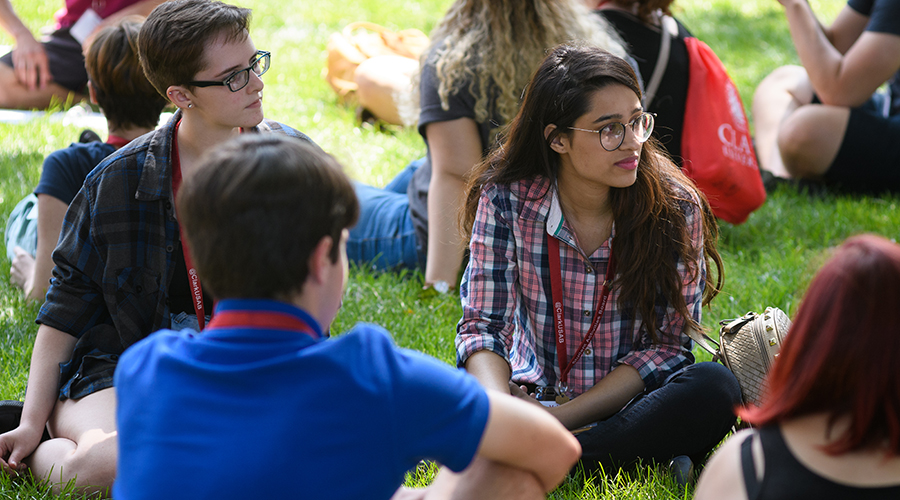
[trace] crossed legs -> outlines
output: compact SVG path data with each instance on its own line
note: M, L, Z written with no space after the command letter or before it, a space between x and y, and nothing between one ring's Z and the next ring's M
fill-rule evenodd
M42 89L30 90L16 78L13 68L5 64L0 64L0 108L29 109L47 109L55 99L64 104L73 92L60 85L52 82ZM77 101L85 96L75 93L74 97Z
M77 486L85 493L96 493L105 494L115 478L117 455L117 434L115 418L116 396L112 387L94 393L77 400L58 401L47 424L51 439L40 444L29 458L25 460L35 478L50 480L56 490L74 478Z
M836 158L846 132L850 114L850 108L817 104L813 104L813 90L805 70L800 66L784 66L775 70L762 81L755 92L752 110L755 126L756 147L761 167L780 177L791 177L811 179L820 179Z
M476 458L470 466L459 473L455 473L445 468L441 469L430 486L416 489L401 487L390 500L544 500L546 496L537 478L531 473L482 458Z

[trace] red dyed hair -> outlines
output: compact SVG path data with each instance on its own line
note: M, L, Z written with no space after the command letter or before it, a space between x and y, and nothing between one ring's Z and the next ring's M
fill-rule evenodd
M886 440L891 454L900 455L900 345L900 330L895 313L900 305L900 246L879 236L863 235L849 239L839 247L811 282L778 358L769 375L768 390L760 407L740 409L737 413L746 421L760 425L772 424L807 414L825 412L831 415L832 422L840 416L851 419L848 430L824 450L829 453L838 454L870 446L879 446Z

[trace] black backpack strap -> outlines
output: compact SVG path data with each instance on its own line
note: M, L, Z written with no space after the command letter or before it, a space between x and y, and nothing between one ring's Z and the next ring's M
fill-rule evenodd
M676 21L669 16L661 15L661 39L660 48L656 64L650 79L644 92L642 101L645 108L649 108L656 94L669 61L671 42L672 37L677 35L678 30Z
M759 496L761 492L762 480L757 478L757 473L753 457L752 446L753 440L757 433L753 431L741 444L741 462L745 486L747 491L748 500L756 500Z

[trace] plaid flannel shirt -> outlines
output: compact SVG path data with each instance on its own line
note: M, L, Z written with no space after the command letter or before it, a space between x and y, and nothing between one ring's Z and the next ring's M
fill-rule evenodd
M559 239L568 357L570 361L590 327L604 280L615 226L610 238L589 257L576 244L574 235L563 217L555 189L547 178L539 177L533 180L485 187L480 198L470 244L470 260L460 288L463 316L458 325L456 341L458 365L463 367L469 356L480 350L491 350L510 362L513 381L553 386L559 377L554 321L551 309L551 290L547 243L548 234ZM685 321L671 305L656 303L657 328L666 335L679 334L679 344L653 344L635 310L619 308L619 289L613 288L592 343L569 372L568 388L576 396L588 390L618 365L627 364L636 368L649 391L659 387L668 376L694 362L689 337L684 333ZM695 264L700 266L699 280L692 280L684 262L677 263L687 307L696 321L700 320L706 261L702 258ZM682 202L694 247L702 247L702 220L694 204Z
M65 217L58 244L52 255L55 264L50 289L35 321L72 335L78 339L71 361L61 365L61 397L76 399L111 386L113 373L118 357L129 345L170 324L167 297L180 237L172 195L171 166L170 158L174 128L181 115L180 110L163 127L137 138L102 161L86 178L83 186L71 203ZM256 132L275 132L310 140L303 133L273 121L265 120L252 130Z

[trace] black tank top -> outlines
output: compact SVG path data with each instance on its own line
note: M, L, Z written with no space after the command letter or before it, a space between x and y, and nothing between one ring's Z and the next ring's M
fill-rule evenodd
M741 446L741 459L743 474L749 500L801 500L805 499L826 500L831 499L844 500L848 499L863 500L900 499L900 485L887 487L857 487L840 484L823 477L808 469L796 459L787 446L780 429L777 425L764 427L757 431L761 439L764 454L765 468L763 480L757 482L756 473L751 450L752 436L745 439Z

